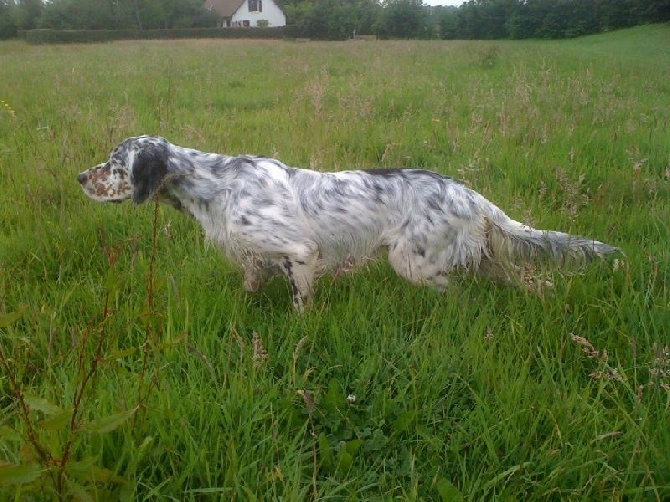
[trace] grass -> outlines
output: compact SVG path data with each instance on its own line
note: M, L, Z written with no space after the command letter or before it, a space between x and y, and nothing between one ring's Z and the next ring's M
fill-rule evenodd
M581 499L667 499L670 495L670 296L669 292L670 68L661 47L667 46L667 24L560 42L369 42L155 41L69 46L31 46L15 41L0 44L0 320L0 497L17 499L334 500ZM420 166L456 176L490 198L515 218L538 226L591 236L623 248L625 265L597 264L575 273L553 271L554 291L544 296L461 277L443 294L412 286L395 277L384 263L372 264L364 274L321 279L313 310L300 317L292 311L287 284L278 280L257 296L241 291L241 274L204 243L199 226L168 208L107 206L87 201L76 184L75 174L101 161L122 138L143 133L161 134L178 144L212 151L276 155L289 164L324 169Z

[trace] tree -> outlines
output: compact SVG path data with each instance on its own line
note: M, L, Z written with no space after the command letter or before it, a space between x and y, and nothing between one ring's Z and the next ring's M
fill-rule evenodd
M36 28L42 12L43 5L41 0L18 0L14 12L14 21L18 30L28 30Z
M459 38L458 21L459 23L458 9L455 7L445 7L438 17L438 21L439 37L442 39L455 39Z
M310 1L294 2L283 4L289 24L293 24L301 28L301 34L306 37L320 39L340 40L350 38L355 34L371 34L380 9L379 5L373 0L316 0Z
M418 38L432 38L432 33L427 22L427 16L426 9L420 0L389 0L384 6L377 27L377 31L379 35L390 38L399 38L403 39Z
M601 0L598 5L598 9L602 27L607 30L621 28L636 24L637 16L632 15L632 4L631 0Z
M113 24L113 4L111 0L53 0L45 5L39 23L40 28L65 29L111 29L115 27Z
M376 34L388 38L432 38L435 34L444 39L559 38L576 36L651 22L670 21L670 0L470 0L459 7L427 7L419 0L281 0L289 22L300 27L303 36L321 39L345 39L357 34ZM16 36L18 30L29 30L37 27L60 29L153 29L211 27L218 25L216 15L204 8L205 0L0 0L0 39Z
M633 0L639 18L639 22L662 22L670 20L670 0Z
M0 39L7 39L15 37L17 33L17 29L13 12L14 4L11 0L0 0Z
M204 0L53 0L45 5L39 27L59 29L126 29L130 28L143 29L188 28L196 26L216 26L217 20L215 16L204 8Z

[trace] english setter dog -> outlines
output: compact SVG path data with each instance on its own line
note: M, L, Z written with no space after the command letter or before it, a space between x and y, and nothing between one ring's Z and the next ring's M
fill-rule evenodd
M511 219L500 209L476 192L446 176L421 169L385 169L324 172L288 167L276 159L246 156L225 156L177 146L160 137L142 136L126 139L111 154L107 161L79 174L77 178L87 196L96 201L119 202L129 199L138 204L153 199L166 203L193 216L202 226L207 237L219 246L229 259L243 268L245 290L257 291L273 276L285 274L290 285L294 307L300 312L310 304L315 277L366 261L386 249L389 262L397 274L416 284L425 284L443 290L451 270L466 269L490 278L508 280L516 262L542 255L560 262L566 259L584 261L614 253L619 249L601 242L560 232L537 230Z

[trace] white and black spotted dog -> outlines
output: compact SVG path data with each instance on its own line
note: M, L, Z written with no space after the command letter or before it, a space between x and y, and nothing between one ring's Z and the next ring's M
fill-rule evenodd
M244 268L244 287L256 292L273 276L283 274L288 278L295 308L301 311L309 304L315 277L361 263L387 249L389 263L399 275L416 284L425 284L441 289L446 286L450 271L467 269L495 279L509 279L515 264L539 254L560 262L570 258L583 261L615 253L618 249L601 242L554 231L536 230L511 219L496 206L476 192L449 178L436 173L418 169L378 170L357 170L327 173L288 167L276 159L212 154L177 146L160 137L143 136L124 140L112 153L108 161L79 174L77 178L87 196L97 201L118 202L129 199L138 204L154 198L188 213L200 222L207 237L218 245L229 259Z

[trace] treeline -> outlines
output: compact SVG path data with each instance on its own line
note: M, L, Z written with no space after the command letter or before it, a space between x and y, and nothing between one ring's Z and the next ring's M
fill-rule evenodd
M374 0L285 0L284 8L291 23L298 25L306 37L340 39L350 37L354 34L374 34L384 38L496 39L551 38L566 38L649 23L670 21L670 0L471 0L458 7L431 7L423 5L421 0L384 0L381 4Z
M43 2L42 0L0 0L0 38L9 38L16 35L18 31L37 29L78 30L141 30L164 29L199 28L215 27L219 21L217 15L204 7L204 0L51 0Z
M670 21L670 0L475 0L471 0L457 9L446 11L439 19L439 36L444 39L482 39L567 38L649 23Z
M423 5L421 0L276 0L286 13L288 22L296 27L300 36L319 39L346 39L356 35L376 35L383 38L464 39L479 39L566 38L653 22L670 21L670 0L470 0L459 7L431 7ZM221 23L216 14L204 7L204 0L49 0L0 0L0 38L14 38L20 31L41 28L60 30L166 30L215 27Z

